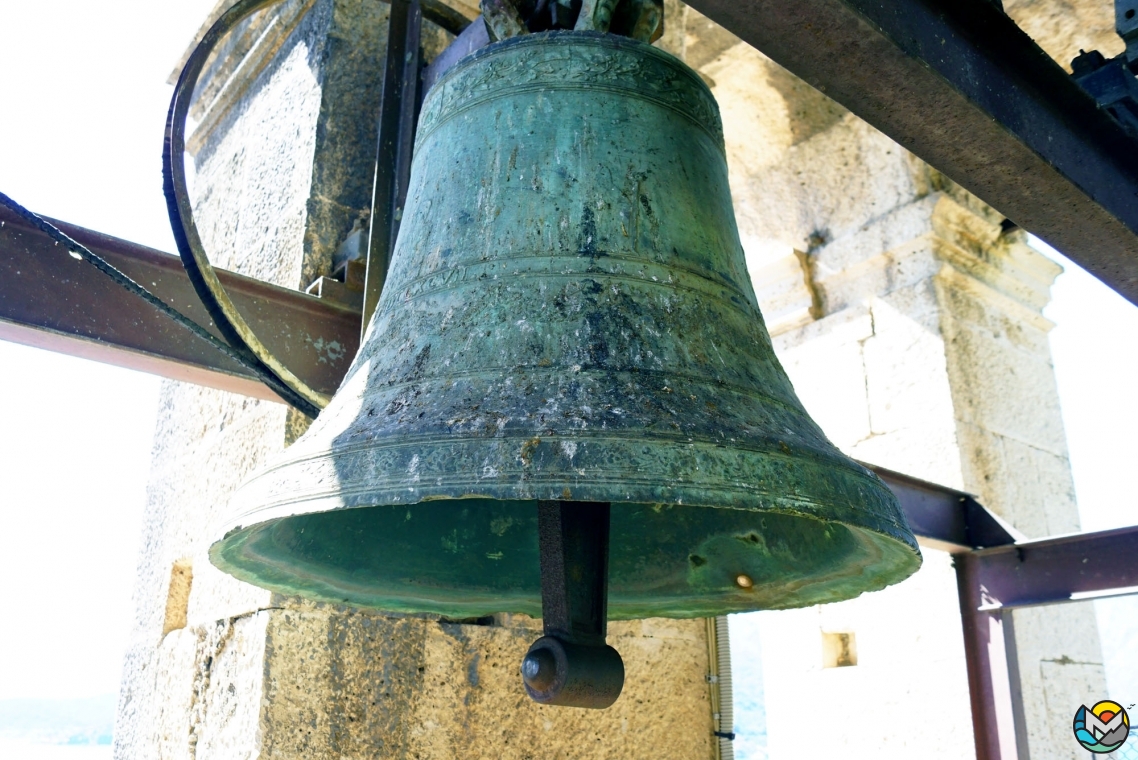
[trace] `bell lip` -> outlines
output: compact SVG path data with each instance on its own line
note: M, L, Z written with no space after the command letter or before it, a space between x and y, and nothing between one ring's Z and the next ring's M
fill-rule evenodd
M346 465L344 460L373 448L365 441L334 451L304 452L305 446L320 445L307 435L241 484L230 497L227 512L237 516L219 522L211 535L223 537L234 530L298 514L383 506L408 507L427 502L484 499L503 501L561 500L621 504L658 504L666 506L783 514L845 524L897 540L918 551L918 543L893 491L872 471L833 448L829 452L734 445L731 453L748 452L752 469L765 461L771 468L747 488L708 474L703 481L664 485L658 476L643 484L631 481L627 470L595 471L587 478L576 478L568 467L551 468L540 475L528 471L525 465L507 470L501 458L494 463L503 470L494 481L463 476L457 471L435 472L422 464L414 481L405 478L378 483L373 469L360 470ZM687 468L710 473L724 451L721 441L690 439L682 445L704 457L687 459ZM639 445L627 436L600 437L576 435L563 437L579 444L596 445L615 457L621 446ZM320 478L316 487L303 492L287 481L287 470L298 468L323 468L329 479ZM446 442L445 460L459 461L463 446L483 446L483 438L456 437ZM410 441L385 448L392 452L421 450L417 443ZM819 498L822 484L836 485L836 499ZM525 444L524 436L515 435L499 440ZM345 483L340 472L353 472L356 480ZM542 441L557 445L563 436L549 436ZM801 483L811 484L807 493L798 493Z
M924 558L919 548L900 538L858 526L844 526L862 544L864 560L871 549L877 556L875 562L865 561L850 569L864 576L872 570L872 579L858 587L855 594L844 590L837 594L786 596L780 602L757 604L734 597L732 602L720 591L693 592L679 599L669 597L655 605L643 601L625 602L610 588L608 619L613 621L651 618L688 619L745 612L796 609L849 600L887 588L909 578L921 568ZM238 538L242 543L256 537L254 533L290 516L286 515L242 527L235 527L210 545L208 553L212 565L239 580L274 592L325 603L377 610L396 614L467 618L496 613L523 614L540 619L540 596L519 590L513 593L496 593L494 604L484 603L456 611L454 602L440 601L429 593L430 587L421 588L418 595L408 593L379 604L359 601L364 594L350 592L351 584L343 580L335 586L325 580L310 578L303 591L282 582L271 583L244 564L230 561L225 557L229 539ZM811 579L805 586L815 591L839 580L841 575ZM822 523L826 521L799 513L779 512L790 516ZM346 509L369 509L364 506Z
M888 520L878 519L878 525L823 518L804 509L808 500L778 497L781 505L739 509L746 512L784 515L823 524L837 524L850 531L861 546L859 561L851 566L851 573L861 574L864 582L853 585L857 592L834 596L838 575L819 576L814 594L788 594L784 602L755 604L728 599L722 593L692 594L670 606L653 607L643 600L626 603L610 598L610 620L649 617L689 618L762 609L788 609L844 600L887 587L912 575L923 564L923 556L893 493L875 474L851 460L838 466L846 475L864 480L865 485L877 494L862 493L864 501L876 505L877 514L897 516L897 522L890 526ZM290 517L381 506L407 508L445 501L454 503L494 497L484 493L453 496L424 495L418 499L383 505L361 502L346 504L335 495L329 494L268 507L225 520L212 535L219 537L209 547L210 562L219 569L239 579L281 593L300 596L335 604L346 604L407 614L435 614L447 617L457 616L451 603L432 599L426 588L421 596L407 595L381 604L359 601L369 594L344 592L351 584L341 578L338 585L312 576L302 583L303 572L292 570L294 583L266 581L274 572L263 564L231 561L247 542L256 539L260 532ZM531 596L520 591L515 596L503 595L490 611L536 615ZM701 509L733 509L729 507L683 503L673 505ZM460 618L489 613L477 608L461 613ZM574 494L574 500L589 500L589 493ZM539 497L533 496L509 501L534 501ZM653 502L629 501L629 505L645 505ZM611 501L618 510L623 502Z

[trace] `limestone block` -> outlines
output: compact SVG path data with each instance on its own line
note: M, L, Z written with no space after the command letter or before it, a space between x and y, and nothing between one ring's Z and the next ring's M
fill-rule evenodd
M1050 301L1050 288L1056 277L1063 271L1061 267L1027 246L1025 237L1021 231L1015 231L994 241L991 245L975 249L977 239L962 237L960 228L951 228L943 224L946 211L951 211L954 216L962 210L959 206L943 198L937 204L933 222L938 235L937 254L955 270L965 276L954 281L954 287L973 288L986 285L988 298L1002 305L1014 314L1045 329L1050 329L1050 323L1038 313Z
M769 751L772 758L800 757L803 736L806 731L813 746L823 746L835 757L913 758L957 758L973 756L970 707L963 663L963 643L957 610L955 577L948 554L925 549L925 565L915 575L894 587L850 601L816 608L759 614L763 641L763 667L767 709ZM823 668L823 633L842 631L856 636L857 666ZM913 716L913 705L928 705L935 713L935 720L896 724L890 716ZM814 705L822 719L814 721L803 705Z
M765 261L749 253L746 258L747 266L760 308L769 333L772 337L807 324L820 316L820 301L805 263L805 254L790 249L778 258Z
M616 704L604 711L555 708L535 704L522 692L517 668L534 635L533 630L484 626L431 625L427 630L424 692L416 706L409 744L411 755L434 758L499 756L514 759L584 760L617 757L710 758L713 752L710 695L706 680L709 664L703 621L648 620L612 624L608 641L622 653L626 668L625 689Z
M797 329L783 333L772 340L775 352L791 381L796 393L813 420L818 423L831 441L848 453L859 442L871 436L862 342L873 336L872 318L867 310L848 309Z
M872 437L857 444L854 450L862 458L911 475L952 486L961 484L954 414L943 341L939 331L931 330L926 316L935 296L933 289L926 283L874 299L871 306L875 334L863 346Z
M732 188L740 230L746 245L751 241L771 240L808 251L857 231L866 223L917 197L917 186L910 154L854 116L846 114L831 127L789 147L777 164L748 170L736 146L749 144L755 130L751 122L724 121Z
M820 283L836 278L855 281L861 278L858 268L869 262L895 251L894 259L904 258L904 252L911 248L914 241L922 241L930 230L930 221L935 212L939 196L935 194L894 209L866 223L851 235L834 240L813 250L817 277ZM939 266L919 270L902 283L909 284L918 279L931 275ZM832 303L831 310L836 311L855 300L851 298ZM867 290L869 295L878 295L881 290Z
M615 706L604 711L552 708L532 703L522 690L518 668L527 648L540 633L535 621L512 619L508 626L469 625L301 604L297 607L273 611L267 635L262 729L264 758L454 758L458 757L557 758L661 757L682 759L711 757L711 718L708 684L708 655L703 621L646 620L612 624L609 641L621 651L627 670L625 690Z
M260 718L262 671L268 614L261 612L250 615L228 619L195 628L196 639L193 690L193 703L190 710L190 733L188 745L193 760L226 760L230 758L257 758L260 754L260 735L257 729Z
M233 488L283 446L283 410L278 405L182 384L168 383L162 387L163 408L159 415L152 471L142 532L144 550L139 566L135 596L136 618L134 635L156 643L162 630L168 597L170 570L175 562L188 558L195 584L187 608L187 622L192 625L257 609L266 604L268 594L215 571L206 559L210 527L219 520ZM220 420L216 427L208 426L210 420Z
M1066 70L1070 72L1070 61L1082 50L1098 49L1108 58L1123 52L1123 43L1114 31L1114 4L1109 0L1003 0L1004 9L1012 19Z
M317 608L301 604L299 609L275 610L267 630L264 697L261 729L264 758L404 758L407 726L406 714L422 686L424 621Z
M994 433L1044 450L1065 458L1067 453L1061 417L1058 413L1058 393L1049 354L1025 351L1016 347L1003 332L991 331L946 317L945 334L949 350L957 355L951 367L956 413L961 422L981 425ZM1040 414L1041 407L1052 411L1047 414Z
M719 103L723 120L731 186L741 238L748 252L772 249L776 255L788 246L807 251L852 232L865 223L920 196L922 168L904 150L821 93L689 7L684 16L686 35L684 60L708 80Z
M1072 475L1067 457L1042 450L1017 440L1001 436L977 425L961 422L958 427L964 457L965 481L983 504L1007 520L1028 537L1041 537L1076 532L1080 529ZM1006 472L1015 472L1018 476L1015 480L1006 477Z
M162 713L169 710L180 715L188 715L192 690L192 647L188 646L173 650L182 655L174 667L168 667L173 658L159 659L156 655L154 642L134 640L129 646L124 661L124 677L120 685L114 741L116 758L152 757L173 757L170 752L160 748L159 738L162 734ZM173 643L182 635L179 630L168 635L167 639ZM184 737L186 733L183 722L181 730L174 729ZM161 699L154 697L160 687L163 695Z
M329 12L321 2L302 22L271 65L262 73L263 83L231 110L193 158L196 169L193 185L195 219L213 263L263 280L294 287L301 280L301 256L315 146L315 124L322 100L319 77L309 60L321 53L320 16Z
M133 646L127 658L128 672L132 677L125 680L120 695L120 715L116 730L115 757L143 757L163 760L251 758L259 757L257 724L260 710L261 677L259 663L263 657L265 614L256 614L173 631L165 636L158 646Z
M1089 700L1102 699L1106 694L1106 681L1093 607L1087 603L1015 610L1014 617L1016 642L1019 653L1021 681L1025 695L1024 706L1030 755L1034 759L1057 760L1077 757L1070 746L1070 728L1076 709Z

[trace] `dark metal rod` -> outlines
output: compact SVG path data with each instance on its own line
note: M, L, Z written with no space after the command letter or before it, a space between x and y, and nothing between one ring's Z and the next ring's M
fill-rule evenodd
M541 501L538 508L538 526L542 587L543 633L581 644L604 644L607 627L607 598L610 507L609 503Z
M388 42L379 117L378 138L361 331L365 332L378 303L383 287L398 231L402 208L406 196L417 116L420 73L420 44L422 16L419 0L392 0L389 18Z
M1133 141L1069 76L992 2L984 0L689 0L689 4L825 93L981 198L1020 226L1046 240L1132 302L1138 303L1138 152Z
M954 558L956 568L976 754L977 760L1018 760L1017 740L1008 656L1009 647L1000 613L980 612L981 589L978 582L974 555L962 554ZM1014 653L1014 640L1010 646Z

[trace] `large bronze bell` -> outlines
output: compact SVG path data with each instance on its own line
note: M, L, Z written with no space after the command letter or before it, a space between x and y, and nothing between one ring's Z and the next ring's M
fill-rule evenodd
M892 494L874 475L839 452L804 411L774 353L747 272L733 214L718 107L704 82L682 62L640 41L597 33L549 32L500 41L466 58L432 88L423 106L405 215L376 317L338 394L301 439L238 491L210 556L215 565L248 582L286 593L384 610L468 618L502 611L541 616L544 593L546 634L524 662L525 684L535 699L592 706L610 703L620 691L619 655L604 646L604 619L710 616L738 611L797 607L841 600L900 581L918 569L921 554Z

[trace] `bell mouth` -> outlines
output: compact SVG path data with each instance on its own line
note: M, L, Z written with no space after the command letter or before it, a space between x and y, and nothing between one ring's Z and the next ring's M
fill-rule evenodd
M406 204L384 289L363 345L339 392L303 437L235 493L210 559L235 577L283 593L384 610L467 618L497 612L541 614L538 499L611 504L608 613L612 619L703 616L840 601L903 580L921 565L917 546L893 495L878 479L837 450L804 410L773 350L751 284L734 217L717 105L699 76L671 56L618 37L558 33L526 36L478 51L441 77L423 102Z
M280 517L233 530L210 548L212 564L240 579L280 592L335 603L405 613L430 613L452 618L471 618L503 611L541 617L541 602L536 501L471 498L421 502L417 504L362 507ZM792 608L842 600L885 587L913 573L920 564L919 554L905 541L864 528L787 513L618 502L612 505L608 608L610 620L655 617L691 618L754 610Z

